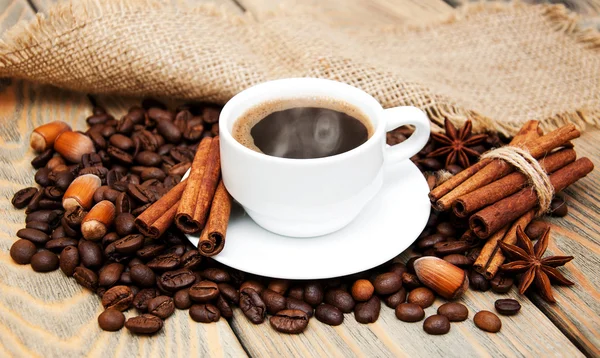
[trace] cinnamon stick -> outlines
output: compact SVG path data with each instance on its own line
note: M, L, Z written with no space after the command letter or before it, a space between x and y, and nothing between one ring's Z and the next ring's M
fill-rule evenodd
M486 238L517 218L538 205L538 201L535 191L528 187L520 190L516 193L501 200L481 210L470 217L469 224L474 233L481 238ZM571 184L582 178L592 171L594 167L593 163L587 158L581 158L556 171L549 176L550 181L556 194Z
M167 230L174 220L174 212L178 206L180 200L187 185L187 179L185 179L170 190L135 219L136 226L141 233L152 238L158 238Z
M492 235L487 241L473 265L473 269L481 274L485 269L489 260L493 255L495 250L498 245L498 242L502 240L509 228L508 224Z
M452 202L456 198L469 192L476 189L471 187L479 185L476 181L466 181L473 176L493 161L492 159L484 159L465 169L453 177L443 183L430 192L429 197L433 205L440 210L446 210L451 206L440 200L449 195L448 201ZM541 131L539 127L539 122L533 120L525 123L509 144L515 146L520 146L537 138L541 135Z
M206 196L212 197L218 180L220 167L219 152L219 143L218 136L214 138L206 138L202 140L195 155L191 168L187 186L175 216L175 222L178 228L185 233L190 234L198 232L203 228L210 200Z
M224 249L226 233L231 210L231 198L222 181L220 181L216 190L212 203L208 220L206 225L201 234L198 246L199 252L205 256L213 256L218 254Z
M456 216L463 218L476 211L484 207L492 204L506 197L515 193L528 183L528 177L520 172L515 172L469 193L457 198L453 205L453 210ZM572 149L563 149L548 156L540 160L539 163L546 173L551 173L559 169L572 162L576 159L576 152Z
M515 237L516 242L516 226L526 227L535 215L535 210L530 210L514 222L510 227L507 225L491 236L483 247L478 257L473 265L473 269L490 279L497 273L499 267L503 262L498 263L498 255L502 255L500 248L499 250L498 242L501 241L509 243L508 241L511 237ZM487 277L490 273L494 273L491 277ZM502 262L505 257L502 256ZM492 265L498 265L495 267Z
M519 226L524 229L531 221L535 215L535 211L531 210L525 214L514 223L508 231L502 241L508 244L513 245L517 243L517 235L516 233ZM499 270L500 266L504 263L505 257L501 249L498 246L494 254L489 261L486 267L484 272L480 272L488 279L492 279L496 275Z

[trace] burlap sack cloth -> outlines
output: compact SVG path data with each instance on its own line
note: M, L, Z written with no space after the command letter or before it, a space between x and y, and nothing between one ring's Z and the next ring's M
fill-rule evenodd
M163 96L219 102L223 103L240 91L256 83L284 77L321 77L345 82L361 88L378 99L384 107L414 105L426 110L433 122L440 124L445 116L459 122L473 118L476 130L494 129L507 134L514 133L526 120L539 119L545 131L571 121L582 127L587 123L600 125L600 35L592 30L583 30L578 27L576 17L561 6L488 3L460 9L444 19L425 24L380 28L367 27L356 24L349 26L318 20L306 10L285 9L258 22L250 16L237 16L212 6L181 8L150 0L87 0L55 6L46 17L40 15L30 23L21 23L5 35L0 45L0 77L17 77L85 92Z

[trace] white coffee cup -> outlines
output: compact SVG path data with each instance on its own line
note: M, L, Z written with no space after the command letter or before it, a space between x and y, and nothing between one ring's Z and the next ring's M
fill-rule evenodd
M427 116L418 108L409 106L384 109L373 97L361 90L346 84L330 80L311 78L293 78L271 81L256 85L237 94L225 105L220 115L220 144L222 175L225 186L234 199L240 203L251 218L260 226L277 234L296 237L310 237L323 235L339 230L351 222L383 186L383 166L408 159L424 147L429 137L430 125ZM249 110L266 102L298 99L325 98L345 102L364 113L373 126L373 134L365 143L347 152L329 157L310 159L290 159L271 156L248 149L233 138L232 131L235 122ZM413 125L417 130L404 142L390 147L386 145L386 132L404 125Z

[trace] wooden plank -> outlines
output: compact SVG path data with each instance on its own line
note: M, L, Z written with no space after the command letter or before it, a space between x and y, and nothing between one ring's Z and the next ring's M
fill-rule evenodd
M175 6L181 6L185 4L194 5L204 3L210 3L218 5L216 6L221 6L233 12L240 13L242 12L240 7L232 0L168 0ZM46 13L49 7L56 3L68 1L69 0L31 0L32 5L34 6L37 11L41 12Z
M358 23L373 26L391 24L396 24L400 21L406 21L444 13L451 10L450 6L439 0L372 0L368 1L360 0L330 0L326 1L314 0L299 1L295 0L238 0L239 4L259 19L281 8L291 8L299 6L305 9L312 9L315 15L324 20L332 21L341 25L350 25Z
M586 177L568 188L564 193L569 207L569 215L564 218L553 218L549 220L552 224L551 239L546 255L572 255L576 258L566 266L567 270L563 270L569 279L576 282L576 286L566 287L553 286L557 304L548 304L536 295L530 296L535 303L587 356L600 356L600 286L600 278L598 274L600 267L600 171L596 169ZM574 142L578 157L589 157L595 165L600 165L600 155L597 144L600 140L600 130L593 130L584 133L582 137Z
M90 104L85 95L52 88L15 82L0 93L0 212L4 213L0 225L0 350L15 356L80 356L84 355L103 356L206 356L246 356L244 351L228 324L224 319L215 324L197 324L190 319L187 311L179 311L167 321L163 331L155 337L136 337L123 330L117 334L99 330L96 320L101 308L98 297L85 290L71 278L67 278L59 271L43 274L33 272L29 266L21 266L14 263L7 252L16 238L15 232L24 226L24 210L13 210L10 200L14 192L25 186L35 185L33 178L34 171L29 163L34 155L28 145L29 134L34 127L42 123L57 119L66 121L75 129L85 129L85 117L90 113ZM127 316L135 315L134 309Z
M600 0L562 0L558 1L554 0L522 0L526 3L537 4L544 3L549 4L553 4L562 3L568 8L574 11L584 15L598 15L600 12ZM480 2L480 0L444 0L445 2L454 7L460 6L470 2ZM509 0L503 0L506 1L511 1Z

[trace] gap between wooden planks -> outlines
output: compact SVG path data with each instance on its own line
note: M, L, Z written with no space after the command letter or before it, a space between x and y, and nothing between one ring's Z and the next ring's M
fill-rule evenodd
M428 336L424 336L419 324L407 324L397 321L390 309L384 308L380 320L376 324L367 326L357 324L349 314L343 326L334 328L322 325L313 320L308 331L303 335L296 337L282 336L272 331L268 324L257 326L249 324L237 309L232 325L246 349L252 354L279 353L293 355L310 355L330 352L335 355L379 355L383 356L400 355L445 354L452 352L468 352L474 354L527 354L538 349L528 346L529 339L517 338L520 329L526 331L530 328L519 324L519 320L510 324L517 330L510 337L494 336L492 340L485 339L489 334L483 333L483 338L476 337L482 333L466 322L461 325L453 325L453 332L445 338L463 343L457 346L447 346ZM354 0L342 3L338 0L328 2L327 16L343 16L350 21L359 21L367 15L377 23L391 22L420 16L418 12L433 6L433 13L441 13L448 10L447 6L435 6L435 1L429 0L424 6L414 1L394 1L376 0L365 6L366 2ZM535 317L526 317L526 322L535 322L535 327L542 327L543 333L550 334L547 339L556 344L544 345L546 353L558 352L565 353L564 349L571 350L572 346L561 344L566 340L559 335L555 341L556 329L548 323L545 317L536 317L540 314L533 306L526 310ZM32 16L22 1L17 1L7 5L9 16L0 16L0 23L4 28L14 24L14 13L18 13L20 17ZM486 297L478 293L471 298L467 298L469 305L490 309L486 304L492 303L496 296ZM261 10L270 4L265 1L240 0L241 5L253 7L255 16L260 19ZM79 116L78 120L81 127L89 109L86 102L82 99L83 113L68 112L67 116ZM8 125L7 132L19 133L24 131L23 125L27 119L19 118L12 127ZM562 314L556 320L559 324L561 319L575 328L564 330L573 333L580 329L580 322L573 323L569 321L569 315ZM45 98L51 95L36 87L31 97ZM116 106L123 110L131 103L138 102L118 99ZM56 98L57 106L61 106L61 101L77 95L64 93ZM48 1L32 0L33 4L43 10L47 9ZM167 326L182 319L181 315L168 319ZM62 115L62 108L59 107L48 115ZM226 2L224 6L239 9L232 3ZM99 308L96 298L92 297L92 304ZM21 149L20 158L26 153L26 146ZM33 172L30 168L26 177L30 179ZM505 322L504 335L510 330ZM386 12L390 9L394 9L392 16ZM429 308L428 314L434 313L434 308ZM472 350L464 350L464 346L471 346ZM594 334L588 342L594 343ZM432 345L429 349L422 347L428 344ZM185 312L183 319L190 320ZM31 156L24 161L27 166ZM18 97L17 89L12 97ZM173 0L175 6L181 2ZM94 319L97 313L92 309L93 315ZM79 290L80 294L85 295L85 291ZM16 223L22 223L22 216ZM30 105L37 108L39 103ZM31 131L27 127L24 132ZM343 9L340 15L338 9ZM3 344L5 351L7 346Z

